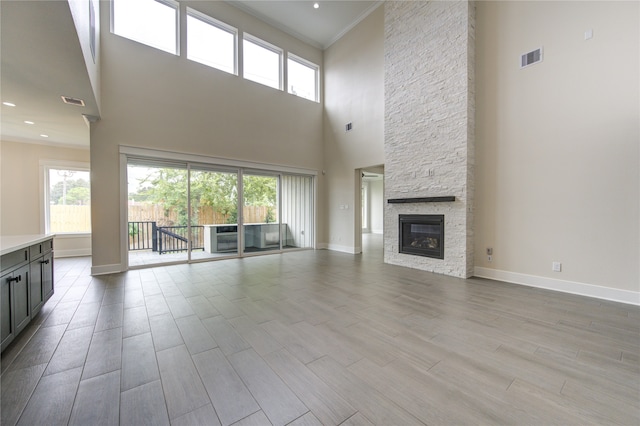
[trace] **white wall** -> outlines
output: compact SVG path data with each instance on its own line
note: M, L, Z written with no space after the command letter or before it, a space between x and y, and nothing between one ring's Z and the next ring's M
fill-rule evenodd
M637 2L476 2L476 177L474 210L475 274L528 284L638 303L640 274L639 151L639 11ZM353 234L352 215L337 208L350 201L354 193L352 167L385 162L381 150L383 128L357 140L342 130L355 111L363 113L359 120L369 124L381 119L384 78L381 68L383 26L380 15L372 15L366 24L356 28L325 52L326 96L325 150L328 187L326 195L329 238L333 241ZM543 45L544 62L524 70L519 69L519 55ZM551 273L551 261L562 261L563 272ZM493 262L487 262L485 247L494 248ZM585 42L584 30L593 29L594 38ZM362 100L365 93L380 95ZM380 160L357 158L372 155Z
M638 2L477 2L477 128L476 257L476 273L530 284L598 293L602 288L623 290L615 293L639 302L637 293L625 295L624 291L639 292L639 222L639 142L640 138L639 59L640 43ZM519 55L541 46L544 52L544 62L519 70ZM487 262L485 247L494 247L493 262ZM562 272L551 272L552 261L562 262ZM593 29L593 38L585 41L584 32ZM603 298L612 293L603 291Z
M45 233L43 212L44 206L44 184L40 169L41 161L50 161L89 162L89 150L83 149L69 148L49 145L7 141L0 141L0 180L2 184L0 191L0 236L31 234ZM54 246L56 257L74 255L90 255L90 237L84 236L67 236L54 239Z
M360 214L359 178L354 170L384 163L383 136L384 110L384 53L384 7L379 7L366 18L324 52L325 82L324 152L326 175L326 191L323 206L326 217L328 233L324 235L324 247L347 252L356 252L360 250L355 243L360 224L357 218ZM353 122L353 130L345 133L345 124Z
M71 12L78 36L79 40L93 92L99 110L100 107L100 39L99 35L101 31L100 22L100 9L99 0L68 0ZM95 51L93 55L91 51L90 38L91 31L90 24L90 3L95 13L95 30L96 34Z
M103 272L119 270L123 267L120 240L119 146L123 145L222 158L321 170L323 162L322 141L322 104L309 101L188 60L183 56L178 57L103 31L101 45L103 56L101 73L102 89L102 119L91 127L92 178L93 270ZM181 1L182 33L186 32L184 10L189 6L322 66L322 52L301 42L222 2ZM109 28L109 2L102 2L102 28ZM322 220L320 216L318 232L322 233ZM323 191L321 178L318 183L318 190ZM186 50L183 36L182 53Z

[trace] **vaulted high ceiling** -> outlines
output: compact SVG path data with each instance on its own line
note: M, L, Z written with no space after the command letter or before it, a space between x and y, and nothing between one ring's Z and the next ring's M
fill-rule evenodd
M89 128L82 115L99 116L99 111L90 82L68 1L0 1L1 60L0 79L0 102L14 103L15 107L1 104L0 137L4 140L84 147L89 147ZM318 1L318 8L314 8L314 1L303 0L285 1L245 1L235 0L228 3L322 50L332 44L379 5L381 1ZM65 104L60 96L66 96L84 100L87 106L81 107Z

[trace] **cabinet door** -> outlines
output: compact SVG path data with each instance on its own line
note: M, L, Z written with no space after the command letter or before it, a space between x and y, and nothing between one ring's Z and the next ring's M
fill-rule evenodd
M13 274L9 273L0 277L0 330L1 348L2 350L12 341L14 336L13 315L12 305L11 301L12 295Z
M54 291L54 280L53 273L54 275L53 267L54 269L53 261L53 252L46 253L41 262L42 277L43 300L45 302L53 295Z
M30 296L30 302L31 314L34 315L38 312L44 303L43 276L43 268L44 270L43 258L40 258L30 263L30 274L29 278Z
M21 268L14 271L12 284L13 286L14 315L15 328L14 332L16 336L29 322L31 309L30 309L29 286L29 265L26 265Z

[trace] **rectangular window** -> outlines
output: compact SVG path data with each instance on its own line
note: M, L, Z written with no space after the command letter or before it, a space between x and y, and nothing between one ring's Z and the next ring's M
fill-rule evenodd
M90 172L86 169L59 167L45 167L45 186L46 190L45 197L46 207L45 211L46 233L91 233L90 194Z
M187 58L206 65L232 74L237 75L236 45L237 41L237 29L227 25L208 16L187 7Z
M245 33L243 41L243 75L245 79L251 80L279 90L282 90L282 61L283 51L279 48Z
M310 100L317 102L319 101L319 85L318 83L319 67L312 63L296 56L292 54L288 54L287 69L288 91L291 94Z
M118 35L176 55L178 54L178 2L171 0L112 0L112 32Z

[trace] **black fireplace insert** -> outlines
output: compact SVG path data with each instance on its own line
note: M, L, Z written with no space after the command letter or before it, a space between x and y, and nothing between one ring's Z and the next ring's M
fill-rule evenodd
M439 259L444 259L444 215L399 215L399 252L401 253L429 257Z

